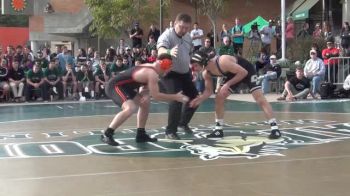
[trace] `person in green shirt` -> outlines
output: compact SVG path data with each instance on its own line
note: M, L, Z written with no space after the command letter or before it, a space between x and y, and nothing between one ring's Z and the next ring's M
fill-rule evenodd
M122 57L121 56L117 56L116 58L116 62L115 63L111 65L111 71L110 69L112 77L115 77L118 73L127 69L128 68L124 66Z
M233 56L234 54L234 49L232 45L231 46L231 41L229 37L227 36L223 38L223 44L219 49L218 53L220 56L223 55L229 55Z
M78 92L79 93L80 101L85 101L87 96L89 98L94 98L94 78L92 70L88 69L87 65L85 64L81 64L81 68L77 73Z
M49 100L50 97L58 94L58 96L60 100L63 99L63 85L61 81L61 75L60 71L57 66L56 68L55 59L51 59L50 62L48 69L45 69L44 72L44 84L47 91L44 92L44 100Z
M42 100L44 96L43 97L43 92L46 90L44 85L44 78L43 73L39 64L35 63L37 64L34 64L33 69L28 71L26 82L27 82L26 95L26 101L30 101L34 98L33 97L38 100Z
M105 95L104 93L105 83L110 79L111 73L109 68L107 67L106 62L104 58L100 58L100 65L97 69L94 75L95 77L95 85L96 99L98 99L102 96L100 95Z
M39 64L42 70L43 71L48 68L49 61L44 57L42 52L40 49L37 53L37 58L35 59L35 63Z
M77 86L76 73L74 68L73 70L73 65L71 63L67 63L66 66L65 70L64 70L62 75L63 91L64 92L63 95L65 97L67 97L66 90L67 92L67 87L70 86L72 87L72 91L74 99L75 98L77 98Z

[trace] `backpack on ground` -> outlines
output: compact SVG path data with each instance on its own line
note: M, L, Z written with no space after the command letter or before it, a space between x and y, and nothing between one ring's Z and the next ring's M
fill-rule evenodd
M333 84L329 82L323 82L325 83L321 83L320 88L320 93L321 99L329 99L334 98L334 91L336 88L337 87Z

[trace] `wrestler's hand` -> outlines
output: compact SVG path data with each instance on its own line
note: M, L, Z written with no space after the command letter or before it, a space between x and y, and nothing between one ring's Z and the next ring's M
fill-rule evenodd
M201 101L200 97L198 97L190 101L189 106L189 107L194 108L198 107L201 102Z
M221 90L217 93L225 97L229 96L231 94L229 90L231 88L227 85L225 84L219 89Z
M187 103L189 100L189 98L185 95L182 94L182 91L181 91L177 93L176 96L176 101L184 103Z

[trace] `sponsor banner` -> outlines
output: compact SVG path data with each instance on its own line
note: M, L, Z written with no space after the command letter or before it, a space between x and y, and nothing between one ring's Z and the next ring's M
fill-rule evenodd
M1 0L2 9L1 11L3 15L33 15L34 13L34 0Z

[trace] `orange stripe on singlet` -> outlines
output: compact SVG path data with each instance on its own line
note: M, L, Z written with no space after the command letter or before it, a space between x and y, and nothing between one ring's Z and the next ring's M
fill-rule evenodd
M123 92L121 91L118 85L116 85L114 89L115 89L116 93L121 97L123 102L125 102L127 99Z

